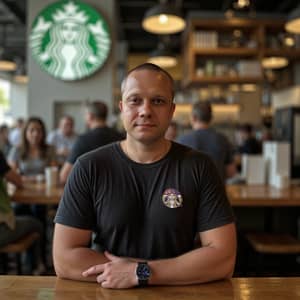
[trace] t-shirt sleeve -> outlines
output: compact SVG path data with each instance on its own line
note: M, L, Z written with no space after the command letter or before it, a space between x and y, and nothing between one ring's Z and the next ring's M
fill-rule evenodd
M234 148L230 141L226 139L225 142L225 148L226 152L225 161L225 165L227 165L233 163L234 159Z
M10 169L10 168L7 163L5 158L2 152L0 150L0 177L3 177Z
M78 157L84 153L84 151L82 149L81 145L83 142L81 138L82 137L78 137L75 142L71 150L70 154L67 159L68 162L72 164L76 164L75 163Z
M198 204L197 215L197 231L200 232L206 231L215 228L234 222L234 218L232 209L228 200L226 193L225 186L217 170L215 165L211 159L207 158L204 163L201 176L199 188L200 188L199 192L200 196Z
M15 162L19 162L20 158L20 152L18 148L19 147L12 147L8 155L8 161Z
M52 145L56 144L54 142L55 137L55 133L54 132L50 132L47 137L47 144Z
M94 210L92 190L90 186L90 181L86 173L85 169L81 165L80 161L77 161L73 168L71 173L68 179L60 202L54 222L73 227L84 229L88 229L93 230L95 223L95 214Z

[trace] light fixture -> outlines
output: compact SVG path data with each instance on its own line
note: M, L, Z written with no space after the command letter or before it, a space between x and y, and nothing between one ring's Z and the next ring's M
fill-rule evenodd
M0 71L12 71L16 70L17 66L17 65L6 52L2 47L0 50Z
M166 44L161 42L161 43L158 44L158 48L156 49L150 54L150 59L149 57L148 62L155 64L163 68L170 68L176 66L177 62L177 61L176 57L172 54L171 50L166 46Z
M145 30L151 33L158 34L173 34L181 31L185 29L186 24L185 20L182 18L179 12L176 8L171 6L163 1L161 3L147 10L143 19L142 25Z
M299 34L300 32L300 4L296 9L291 12L288 17L285 26L286 31L290 32L291 33Z
M24 84L28 83L29 79L27 75L26 69L25 68L24 63L20 63L19 65L18 63L18 68L16 70L14 74L14 80L15 82Z
M266 57L262 59L262 67L266 69L277 69L282 68L288 65L288 61L287 58L283 57Z

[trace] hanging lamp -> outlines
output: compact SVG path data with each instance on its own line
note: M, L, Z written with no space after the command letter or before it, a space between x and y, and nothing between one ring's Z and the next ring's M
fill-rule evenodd
M161 3L151 8L146 12L142 22L142 25L145 30L151 33L158 34L173 34L184 30L186 23L179 11L179 10L162 0Z
M148 62L155 64L163 68L169 68L173 67L177 65L177 59L168 46L166 46L166 44L162 42L161 41L158 45L157 49L155 49L150 55L150 59L149 57Z
M299 34L300 32L300 5L290 13L287 19L285 26L286 31L290 32L291 33Z

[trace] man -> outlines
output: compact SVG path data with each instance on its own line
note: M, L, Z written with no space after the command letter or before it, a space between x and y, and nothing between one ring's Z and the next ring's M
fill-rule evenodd
M50 145L54 146L59 164L63 164L64 163L72 148L76 140L77 136L77 135L74 131L74 120L71 116L67 115L66 115L61 118L59 122L58 129L55 130L49 133L47 137L47 143Z
M21 142L22 136L22 131L25 124L25 122L23 118L18 118L16 122L16 126L10 131L9 136L9 141L12 146L19 146Z
M111 128L107 127L106 120L108 111L106 104L100 101L96 101L88 104L87 103L86 110L85 120L89 131L79 136L76 141L67 160L64 164L60 172L60 181L63 185L66 182L68 177L77 158L81 155L85 153L95 149L99 147L113 142L122 139L122 136L118 132Z
M79 280L96 281L104 288L128 288L138 285L176 285L197 283L231 277L234 268L236 249L236 237L232 214L222 182L211 160L205 155L163 138L174 113L175 106L173 102L174 92L173 80L168 73L155 65L147 63L139 66L129 72L122 84L122 99L119 105L122 119L127 135L125 140L98 149L78 159L67 183L56 217L53 251L55 270L59 277ZM102 248L103 252L96 252L88 247L93 230L97 233L96 240ZM202 247L195 249L194 242L196 235L200 238Z
M192 110L191 119L191 123L193 130L187 134L179 137L178 142L185 145L197 150L202 151L209 155L214 161L223 179L229 178L235 175L236 171L233 155L233 150L232 146L226 137L222 134L217 132L209 126L212 120L212 110L211 106L209 102L199 102L194 103Z

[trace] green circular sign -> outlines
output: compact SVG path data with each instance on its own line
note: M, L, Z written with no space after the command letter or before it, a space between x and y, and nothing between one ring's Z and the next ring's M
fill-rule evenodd
M103 18L98 12L88 5L78 1L72 0L64 0L52 4L46 7L35 19L33 23L30 35L30 47L33 57L43 70L56 78L69 81L81 79L90 75L97 71L104 63L108 57L111 45L111 41L107 22Z

